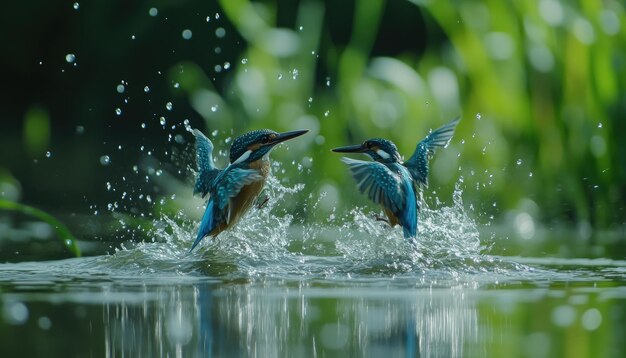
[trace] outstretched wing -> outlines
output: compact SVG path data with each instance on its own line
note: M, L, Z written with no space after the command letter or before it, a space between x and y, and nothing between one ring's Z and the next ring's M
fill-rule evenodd
M413 180L419 184L419 185L428 186L428 179L429 167L428 162L434 154L436 149L439 147L446 147L454 133L456 127L461 118L459 116L447 124L439 128L428 135L421 141L418 144L413 155L402 164L408 168Z
M344 157L342 161L347 164L353 176L357 182L357 185L361 193L365 193L371 200L386 207L394 213L399 213L404 207L406 202L401 179L386 166L381 163L373 161L362 161Z
M194 195L200 193L203 198L208 194L212 180L221 172L215 167L212 156L213 148L214 148L212 142L201 132L195 128L193 132L196 139L196 162L198 174L194 187Z

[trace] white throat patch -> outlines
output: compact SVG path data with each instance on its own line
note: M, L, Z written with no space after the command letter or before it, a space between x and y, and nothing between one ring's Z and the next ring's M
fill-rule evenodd
M378 155L384 159L389 159L391 156L385 151L381 149L378 149L376 152Z
M232 163L233 164L238 164L248 159L250 155L253 152L250 150L248 150L242 154L239 158Z

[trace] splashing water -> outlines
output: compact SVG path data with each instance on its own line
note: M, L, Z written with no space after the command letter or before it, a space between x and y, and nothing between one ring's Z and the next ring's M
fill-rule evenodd
M261 202L266 195L269 201L261 208L253 207L235 226L212 239L207 237L193 253L188 253L200 223L181 212L172 216L162 215L148 232L153 242L144 242L131 249L122 249L107 258L105 265L113 268L131 265L132 270L147 273L162 272L191 273L229 278L271 277L289 279L315 278L332 279L358 278L367 280L383 276L402 277L406 279L429 276L442 280L460 281L464 276L497 272L506 276L509 271L533 271L523 265L505 262L482 253L485 249L480 243L478 227L463 205L461 183L457 183L453 196L453 205L448 207L431 208L422 202L418 226L418 238L414 242L404 239L400 227L390 228L388 224L374 220L374 214L367 209L357 207L342 215L333 214L323 223L308 223L297 217L283 205L301 195L305 187L302 183L288 187L271 174L260 197ZM317 198L303 204L314 209L321 199ZM274 170L281 167L274 164Z

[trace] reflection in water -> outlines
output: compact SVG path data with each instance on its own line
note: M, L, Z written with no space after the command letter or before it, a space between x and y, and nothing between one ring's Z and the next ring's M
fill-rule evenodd
M395 357L436 356L456 357L485 352L478 337L492 336L494 332L479 332L486 324L479 325L477 309L472 299L468 298L466 289L425 289L405 290L383 288L379 289L353 287L344 289L316 287L315 283L303 282L277 286L276 282L254 282L250 284L233 284L214 286L210 284L186 285L156 288L157 295L148 295L144 301L106 303L104 308L105 342L107 356L212 356L221 357L236 356L283 357L344 355L375 357L385 355Z

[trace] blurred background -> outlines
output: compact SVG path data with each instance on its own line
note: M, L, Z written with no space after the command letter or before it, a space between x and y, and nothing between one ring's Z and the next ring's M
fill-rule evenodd
M199 128L215 142L218 164L224 167L232 137L252 129L269 128L279 131L306 128L312 132L274 151L275 176L287 186L305 183L300 199L283 203L304 223L321 221L356 205L373 207L359 192L332 148L379 136L393 140L406 158L425 135L459 115L463 118L449 147L438 152L431 163L430 187L424 193L425 204L434 207L451 204L455 187L462 192L463 203L483 229L482 239L494 254L505 254L624 258L626 251L626 121L626 17L622 1L431 1L407 0L307 1L187 0L80 2L37 0L11 3L0 15L4 90L0 100L0 260L7 261L67 257L63 244L49 238L64 235L54 230L62 222L79 241L84 254L102 254L123 243L150 239L142 227L149 226L154 218L183 211L191 221L202 215L201 200L192 198L193 137L187 128ZM306 210L307 205L319 202L315 210Z

